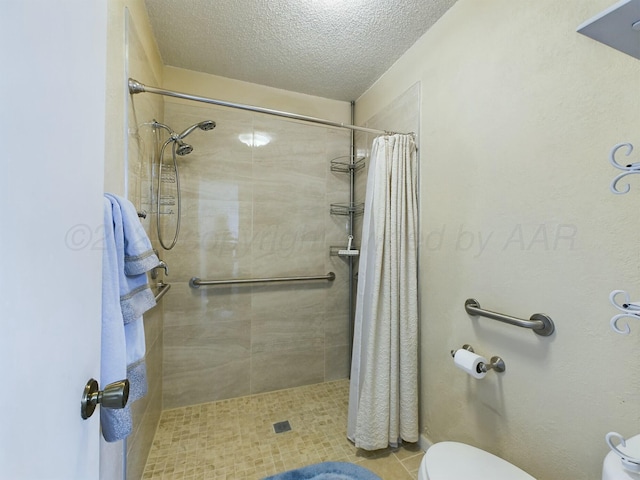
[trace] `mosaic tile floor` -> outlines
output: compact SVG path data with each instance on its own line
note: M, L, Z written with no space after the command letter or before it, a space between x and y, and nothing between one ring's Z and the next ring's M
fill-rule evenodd
M423 453L416 444L371 453L357 449L346 439L347 410L349 384L348 379L163 411L143 475L142 479L219 480L257 480L276 473L323 461L340 461L356 463L374 472L384 480L415 480ZM291 431L276 434L272 424L289 420Z

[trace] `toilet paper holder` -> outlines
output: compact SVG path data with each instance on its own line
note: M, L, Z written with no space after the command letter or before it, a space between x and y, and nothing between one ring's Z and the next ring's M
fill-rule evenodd
M497 356L492 356L489 363L479 363L479 369L485 373L492 369L499 373L505 372L506 368L505 363L501 357ZM473 353L475 353L473 347L468 344L464 344L462 348L463 349ZM451 350L451 356L455 357L456 350Z

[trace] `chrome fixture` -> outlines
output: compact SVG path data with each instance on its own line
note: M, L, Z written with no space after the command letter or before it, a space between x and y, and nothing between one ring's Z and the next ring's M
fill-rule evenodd
M163 282L159 282L156 286L157 288L157 292L155 296L155 302L159 302L162 297L168 292L171 287L171 284L168 284Z
M150 274L151 278L155 280L158 276L158 274L157 270L159 269L163 269L164 271L164 275L167 276L169 275L168 268L168 266L164 261L160 260L159 264L151 270Z
M156 197L156 224L159 243L166 250L172 249L175 245L179 236L181 217L181 195L178 162L176 156L184 156L189 154L193 151L193 147L182 140L197 129L204 131L212 130L216 125L215 121L209 120L203 121L190 126L179 134L168 126L153 119L151 125L155 130L164 129L169 133L169 137L163 144L160 151L159 160L158 177ZM165 243L165 239L163 238L160 218L162 205L172 205L177 202L177 208L176 227L173 240L170 244ZM171 143L172 145L172 162L171 167L173 171L163 177L164 155L165 149ZM169 198L162 194L161 187L165 177L170 180L166 183L176 183L176 198Z
M192 131L198 128L204 131L211 130L216 127L216 123L211 120L206 120L195 124L189 127L182 132L178 136L179 139L182 139L189 135Z
M522 319L503 314L482 309L478 301L472 298L466 300L465 305L465 309L468 314L474 316L481 316L525 328L532 329L537 335L546 336L552 335L555 329L552 319L548 315L537 313L532 315L529 320Z
M381 135L392 135L398 132L379 130L375 129L346 124L309 116L259 107L250 105L235 103L204 97L163 89L151 86L145 85L129 77L128 84L129 94L150 93L206 103L260 113L268 114L302 121L312 123L341 128L345 128L357 131L361 131Z
M334 272L330 272L326 275L312 276L283 277L267 278L245 279L206 280L202 280L196 277L191 278L189 282L190 287L194 288L198 288L201 286L224 285L241 284L266 283L283 282L308 281L313 280L321 280L334 281L336 277Z
M501 373L506 371L506 367L505 363L501 357L497 356L492 356L489 363L480 362L478 366L479 372L487 373L490 370L494 370ZM461 348L475 354L475 352L471 345L466 344ZM456 350L451 350L451 356L455 357Z

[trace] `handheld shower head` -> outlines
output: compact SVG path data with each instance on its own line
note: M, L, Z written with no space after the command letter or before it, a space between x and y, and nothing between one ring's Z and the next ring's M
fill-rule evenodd
M163 146L163 150L171 142L175 142L175 152L177 155L184 156L191 153L193 151L193 147L182 140L184 138L197 128L206 131L215 128L216 124L213 120L206 120L193 125L189 127L180 134L175 133L170 127L155 120L151 124L155 129L162 128L169 132L170 136Z
M189 127L177 136L178 139L183 139L191 133L197 128L202 129L200 130L206 131L211 130L216 127L216 123L211 120L206 120L201 122L200 122Z
M176 138L175 141L177 146L176 149L176 153L181 156L184 156L191 153L193 151L193 147L190 145L184 142L179 138Z

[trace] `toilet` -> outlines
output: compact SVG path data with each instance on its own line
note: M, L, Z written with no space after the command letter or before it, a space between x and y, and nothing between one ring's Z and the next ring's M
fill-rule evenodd
M535 478L508 462L492 454L472 446L457 442L446 441L437 443L428 448L421 463L418 475L418 480L536 480Z
M618 450L627 454L622 455L618 454L612 450L606 456L603 465L602 480L640 480L640 448L640 434L638 434L625 440L626 445L622 446L618 445ZM621 458L621 456L631 463L633 469L625 468L624 463ZM614 435L620 435L613 432ZM609 444L610 448L613 445Z
M535 480L535 478L508 462L492 454L472 446L457 442L446 441L435 444L428 448L423 458L419 469L418 480ZM612 451L606 455L603 465L602 480L640 480L640 473L634 473L624 467L619 454ZM626 440L624 449L628 454L624 456L634 463L640 465L640 434ZM633 469L638 472L640 466Z

